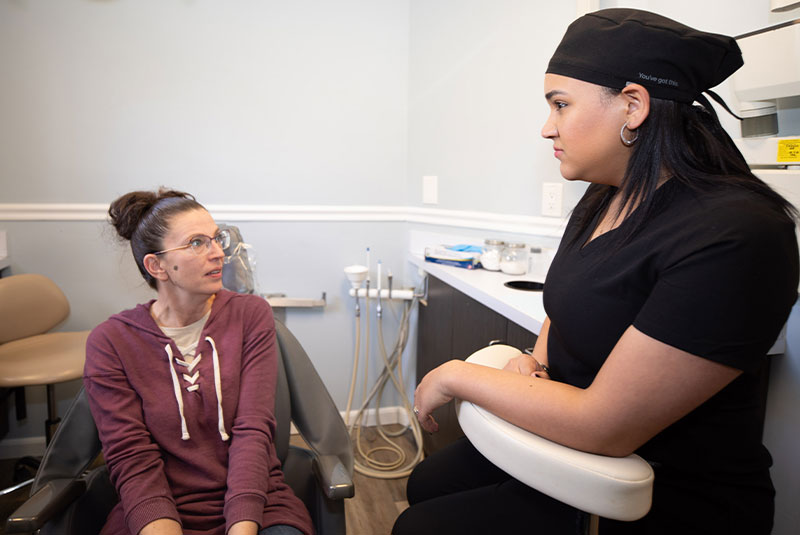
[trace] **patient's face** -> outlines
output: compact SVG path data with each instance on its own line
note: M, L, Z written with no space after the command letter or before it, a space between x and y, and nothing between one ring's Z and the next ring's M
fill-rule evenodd
M169 230L163 239L163 249L181 248L161 254L159 259L167 275L166 283L174 286L177 291L210 295L222 289L222 270L224 254L219 244L215 240L210 241L209 247L201 246L197 247L197 243L205 242L217 235L219 229L210 214L204 208L180 213L169 220ZM183 247L192 243L196 247Z

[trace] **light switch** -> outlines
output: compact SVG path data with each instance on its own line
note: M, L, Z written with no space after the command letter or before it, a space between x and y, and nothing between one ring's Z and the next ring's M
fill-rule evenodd
M543 183L542 188L542 216L557 217L562 217L563 193L563 184L559 183Z
M424 204L438 204L438 176L423 176L423 192L422 199Z

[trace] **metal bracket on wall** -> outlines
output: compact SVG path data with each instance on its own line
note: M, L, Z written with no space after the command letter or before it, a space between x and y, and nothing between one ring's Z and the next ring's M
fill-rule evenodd
M284 294L267 294L263 296L273 308L299 308L322 307L326 306L326 292L323 292L320 299L308 298L300 298L288 297Z
M424 306L428 306L427 298L428 296L428 285L429 277L427 273L424 273L422 282L423 284L422 293L415 293L413 296L418 298L420 304Z
M327 303L326 292L322 292L321 298L317 299L311 298L302 298L286 297L286 295L281 293L268 294L264 294L264 297L273 309L276 318L285 323L286 308L304 308L325 307Z

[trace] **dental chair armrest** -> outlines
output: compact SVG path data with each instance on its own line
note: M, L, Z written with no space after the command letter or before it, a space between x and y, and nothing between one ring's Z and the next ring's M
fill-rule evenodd
M334 500L350 498L354 496L355 491L351 473L347 469L338 456L332 455L318 455L314 457L313 469L319 483L328 498Z
M635 454L620 458L599 455L576 450L551 441L518 427L467 401L459 401L456 408L460 426L473 445L491 462L518 480L562 502L589 513L616 520L631 521L642 517L650 510L654 477L653 470L645 460ZM494 345L482 349L467 358L467 362L501 369L509 359L519 354L519 350L505 345Z
M57 513L63 510L86 491L86 482L82 479L57 479L48 482L24 502L6 521L5 533L31 533L39 529Z

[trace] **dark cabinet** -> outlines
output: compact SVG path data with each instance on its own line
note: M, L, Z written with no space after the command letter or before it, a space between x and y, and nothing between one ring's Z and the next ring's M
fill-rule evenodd
M486 346L493 340L501 340L510 345L521 349L534 346L536 335L438 279L429 275L427 306L420 306L418 316L417 383L430 371L444 362L455 358L463 360L479 349ZM452 401L433 412L439 426L439 433L423 435L425 453L430 454L464 435L457 422L454 403Z

